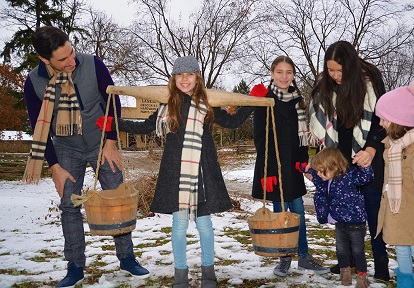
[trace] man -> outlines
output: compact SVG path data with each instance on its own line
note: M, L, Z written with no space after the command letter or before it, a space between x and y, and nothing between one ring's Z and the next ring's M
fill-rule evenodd
M42 162L45 157L52 172L53 181L61 200L60 206L63 235L65 239L64 255L68 263L68 271L66 277L58 283L56 287L73 287L83 280L85 263L85 240L82 215L79 207L74 207L70 198L72 194L80 195L88 162L95 171L100 164L99 180L103 190L115 189L123 182L120 161L120 157L116 145L116 132L107 133L107 138L102 151L102 163L97 163L100 148L101 132L94 122L104 114L107 98L106 89L108 85L113 85L113 81L105 64L96 56L85 54L75 54L67 34L54 27L46 26L37 29L32 37L32 43L39 57L39 65L30 72L24 86L24 95L31 125L34 132L32 149L23 181L36 183L40 179ZM114 236L115 246L121 269L141 279L149 277L149 272L139 264L134 255L131 233ZM120 115L120 103L118 95L116 101L117 114ZM109 115L114 115L114 107L111 107Z

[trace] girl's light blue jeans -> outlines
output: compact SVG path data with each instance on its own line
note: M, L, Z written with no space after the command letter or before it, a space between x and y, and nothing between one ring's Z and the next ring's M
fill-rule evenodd
M412 274L413 272L413 262L412 260L414 256L414 246L395 246L395 250L397 258L397 260L400 272L406 274Z
M173 213L172 234L172 245L174 258L175 268L180 269L187 269L187 264L186 249L187 241L186 236L189 223L189 220L185 220L181 219L179 211ZM214 264L214 234L210 214L205 216L201 216L196 218L196 227L198 231L200 236L201 256L201 262L202 266L210 266Z

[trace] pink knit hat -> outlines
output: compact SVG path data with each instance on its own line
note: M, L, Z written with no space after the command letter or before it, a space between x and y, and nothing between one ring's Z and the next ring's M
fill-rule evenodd
M375 110L376 115L380 118L400 125L410 127L414 127L414 81L408 86L404 86L390 91L381 96L378 101Z

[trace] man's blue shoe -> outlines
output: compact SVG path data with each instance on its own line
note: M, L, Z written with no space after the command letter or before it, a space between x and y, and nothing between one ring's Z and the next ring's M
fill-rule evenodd
M141 279L145 279L149 277L150 276L149 271L141 266L133 254L127 254L125 258L120 259L120 269L124 271L129 273L136 278Z
M83 267L78 266L76 263L70 263L68 266L68 270L67 274L56 286L56 288L64 288L62 287L69 288L73 288L77 285L81 283L84 278L84 276Z

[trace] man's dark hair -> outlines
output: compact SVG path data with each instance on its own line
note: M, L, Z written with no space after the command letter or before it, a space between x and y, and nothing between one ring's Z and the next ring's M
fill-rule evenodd
M64 46L67 41L69 41L69 37L66 33L59 29L55 27L49 26L44 26L37 29L32 36L32 44L38 55L48 60L52 57L52 53L60 47Z

